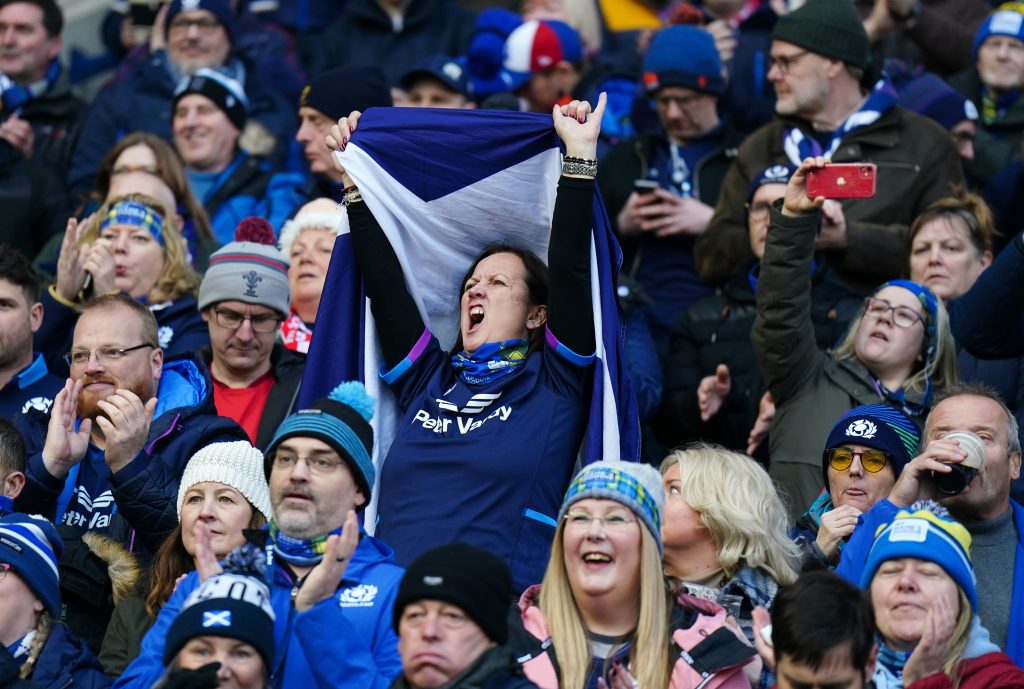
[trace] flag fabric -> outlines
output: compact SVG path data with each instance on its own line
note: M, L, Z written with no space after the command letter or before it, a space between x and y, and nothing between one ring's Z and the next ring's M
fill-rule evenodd
M531 250L545 261L561 160L561 146L548 115L494 111L473 111L409 108L373 108L365 112L341 159L395 250L410 291L422 317L443 348L448 349L458 336L460 280L480 249L499 240ZM341 234L336 243L326 281L298 399L300 407L326 395L339 381L361 379L379 402L373 423L376 437L374 459L378 471L390 445L397 418L394 400L378 375L383 362L351 249L351 237ZM595 190L594 227L591 245L592 299L597 348L588 428L581 454L583 464L604 459L635 461L639 458L640 434L637 410L622 351L623 324L616 296L616 279L622 256L599 195ZM376 500L374 495L365 517L367 529L373 530Z

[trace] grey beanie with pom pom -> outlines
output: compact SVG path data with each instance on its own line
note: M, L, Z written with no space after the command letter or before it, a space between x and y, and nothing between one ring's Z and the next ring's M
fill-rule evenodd
M309 437L319 439L331 446L347 462L360 489L368 499L374 486L375 472L372 460L373 430L370 424L375 408L375 401L359 381L350 381L338 385L326 398L315 401L309 408L303 409L287 417L280 425L265 452L265 469L268 479L273 463L273 454L280 443L289 437Z

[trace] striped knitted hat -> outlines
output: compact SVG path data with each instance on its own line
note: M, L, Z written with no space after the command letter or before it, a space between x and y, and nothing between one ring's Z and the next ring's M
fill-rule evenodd
M832 428L826 440L823 456L822 467L824 484L828 488L828 450L848 444L860 445L885 452L893 458L893 468L896 478L915 454L921 439L920 431L911 419L899 409L888 405L875 404L859 406L849 411L840 418Z
M231 300L266 306L285 316L289 313L288 259L276 248L273 230L265 220L258 218L246 218L238 225L234 240L211 255L208 268L199 289L198 308L202 310L218 302Z
M270 477L275 450L280 443L291 437L306 437L318 439L328 444L346 461L360 490L369 498L375 481L375 471L372 460L373 442L373 430L370 423L375 409L375 400L367 393L363 384L357 381L349 381L339 385L325 398L313 402L310 408L303 409L287 417L280 425L265 452L265 474Z
M34 593L53 617L60 615L60 590L58 568L58 559L63 549L63 542L52 523L39 515L29 515L21 513L12 513L0 518L0 563L6 563Z
M937 502L931 500L917 501L908 508L899 511L892 522L879 527L863 571L860 584L862 588L868 588L881 564L889 560L904 558L913 558L935 563L942 567L965 593L976 612L978 605L974 571L970 557L971 535L964 526L950 517L948 511Z
M570 483L558 515L558 521L562 520L572 505L581 500L589 498L614 500L623 504L634 512L655 538L660 552L662 548L661 533L661 516L664 503L664 490L662 478L659 472L647 464L625 461L599 461L584 467Z

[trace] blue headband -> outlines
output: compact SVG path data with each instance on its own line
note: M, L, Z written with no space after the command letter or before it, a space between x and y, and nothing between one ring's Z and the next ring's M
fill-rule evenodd
M110 208L107 214L102 221L99 228L100 232L114 225L126 225L143 228L149 231L159 245L164 246L163 230L164 224L163 218L155 214L153 210L141 203L131 200L122 200Z
M930 343L934 346L935 335L937 330L938 306L938 301L934 293L927 286L908 280L892 280L883 284L876 290L875 294L889 286L895 286L903 288L915 295L928 315L928 320L925 326Z

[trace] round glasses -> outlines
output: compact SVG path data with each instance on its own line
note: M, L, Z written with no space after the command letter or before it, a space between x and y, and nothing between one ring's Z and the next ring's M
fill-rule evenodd
M888 460L888 453L872 449L861 451L856 451L846 448L833 448L825 450L825 456L830 466L837 471L847 471L853 462L854 457L859 457L864 470L870 473L878 473L885 467Z

